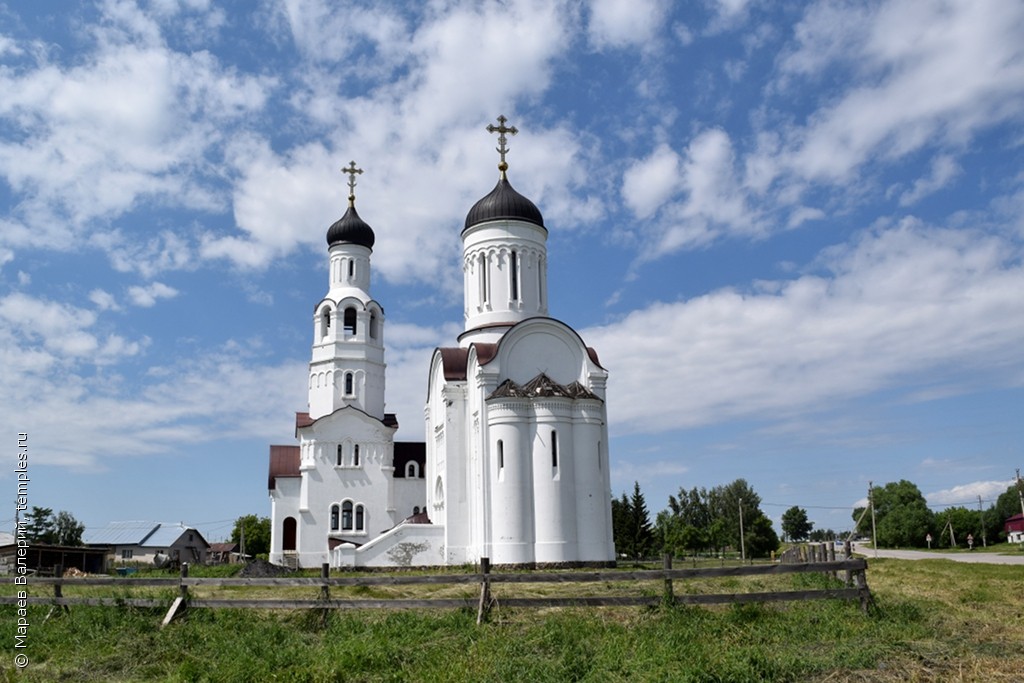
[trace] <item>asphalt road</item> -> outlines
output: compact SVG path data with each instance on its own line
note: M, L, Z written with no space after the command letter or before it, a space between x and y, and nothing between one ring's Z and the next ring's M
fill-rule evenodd
M878 549L877 552L869 547L857 546L854 550L855 554L861 555L869 559L875 557L911 560L930 559L945 559L958 562L996 564L1024 565L1024 555L1007 555L977 552L945 553L905 550Z

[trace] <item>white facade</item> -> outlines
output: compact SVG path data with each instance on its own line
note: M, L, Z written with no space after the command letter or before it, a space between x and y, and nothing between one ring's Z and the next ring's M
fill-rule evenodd
M369 294L372 233L352 208L328 233L330 290L314 309L314 337L309 373L309 413L296 416L297 447L271 446L272 562L311 567L327 562L336 567L469 564L487 556L494 565L605 564L614 563L605 391L608 374L573 328L548 316L546 230L539 209L513 189L503 174L496 188L471 209L463 231L464 329L455 346L435 350L429 370L425 444L418 444L420 457L395 458L395 418L384 413L384 313Z
M346 543L353 548L366 544L425 507L423 463L412 459L413 467L395 471L395 416L385 414L384 312L369 294L372 232L351 208L331 230L338 240L329 245L329 288L325 297L314 306L312 355L308 374L309 412L297 414L296 429L298 447L271 447L270 495L272 528L270 562L315 568L331 560L331 550ZM357 224L359 231L347 230Z
M444 527L445 564L461 564L487 557L496 565L613 563L607 423L605 404L607 373L574 330L547 315L547 231L536 208L512 189L503 175L499 185L472 210L462 235L465 294L465 326L457 348L437 349L431 362L427 408L427 510L434 524Z

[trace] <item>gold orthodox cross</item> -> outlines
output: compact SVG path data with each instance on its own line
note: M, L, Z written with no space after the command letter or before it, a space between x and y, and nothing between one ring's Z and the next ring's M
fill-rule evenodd
M499 124L497 127L490 123L487 127L488 133L499 133L498 141L499 145L496 149L500 155L500 163L498 167L503 176L508 167L505 156L508 151L506 132L515 135L519 132L516 127L506 127L507 118L503 115L499 115L497 119Z
M356 185L355 176L363 173L363 169L356 168L355 161L350 161L349 166L341 168L341 171L349 176L348 186L349 186L349 198L350 205L354 205L355 196L354 193L354 189Z

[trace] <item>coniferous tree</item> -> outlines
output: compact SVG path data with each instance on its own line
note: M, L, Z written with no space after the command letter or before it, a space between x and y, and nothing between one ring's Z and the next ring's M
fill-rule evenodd
M33 506L25 519L26 536L30 542L41 544L52 544L56 541L55 522L52 509L37 506Z
M624 492L619 500L612 500L613 536L617 553L635 560L644 557L653 550L655 535L649 518L649 514L644 497L637 482L635 482L633 495L629 498Z

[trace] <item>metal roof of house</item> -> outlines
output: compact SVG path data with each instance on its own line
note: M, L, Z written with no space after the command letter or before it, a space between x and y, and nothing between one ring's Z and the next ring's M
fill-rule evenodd
M87 545L136 545L144 547L166 547L174 544L184 533L189 532L195 533L202 542L206 544L205 538L194 528L182 523L158 523L142 521L111 522L104 528L85 533L83 541Z
M83 542L88 545L139 545L155 531L159 524L154 522L144 521L123 521L109 523L106 527L94 530L87 529L83 537Z

